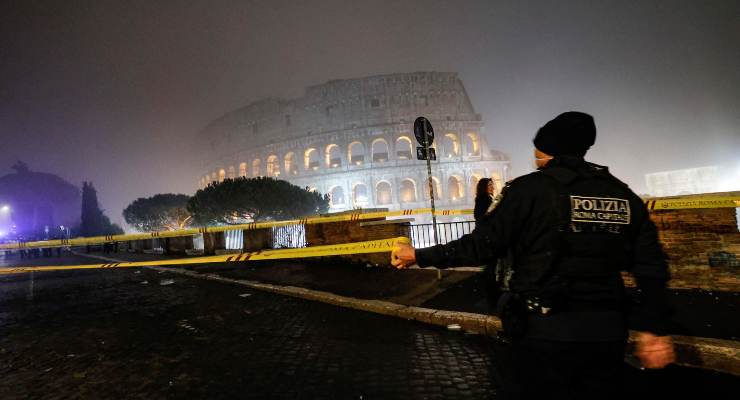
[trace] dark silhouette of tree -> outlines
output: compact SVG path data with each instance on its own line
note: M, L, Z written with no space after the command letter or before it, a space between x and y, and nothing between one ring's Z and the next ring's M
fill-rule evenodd
M20 175L27 174L30 172L30 168L28 166L25 162L18 160L15 164L11 166L12 169L16 171L16 173Z
M139 230L144 232L155 231L177 230L186 228L190 223L192 218L186 207L190 196L182 194L158 194L148 198L138 198L126 207L123 212L123 216L127 223Z
M8 220L1 228L8 231L12 229L14 233L25 240L34 240L48 237L55 238L61 234L60 226L67 228L80 224L80 206L81 202L80 189L56 175L32 170L24 161L18 161L10 167L14 172L0 177L0 206L9 205L11 210L10 215L14 229ZM44 232L49 229L48 235Z
M118 234L122 234L123 230L117 225L111 223L108 217L104 215L103 210L100 209L97 198L97 194L92 182L83 182L82 193L81 223L79 229L79 235L87 237L92 236L97 236Z
M197 192L188 202L187 208L193 217L194 223L201 225L246 223L244 222L294 219L326 212L329 206L329 197L291 184L286 181L264 177L252 178L241 177L234 179L227 179L218 183L213 183Z

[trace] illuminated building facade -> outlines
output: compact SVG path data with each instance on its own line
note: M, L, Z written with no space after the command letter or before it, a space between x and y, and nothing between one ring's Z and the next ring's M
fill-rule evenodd
M419 72L375 76L356 79L336 80L307 88L303 97L289 100L271 98L258 101L227 114L209 124L200 135L206 158L199 181L200 187L228 178L266 176L284 179L296 185L331 194L331 211L379 207L393 210L429 207L426 162L416 160L416 141L413 134L413 122L419 116L425 116L432 122L435 132L434 145L438 158L432 165L436 204L441 209L463 208L472 206L477 181L483 177L492 177L498 191L508 178L509 160L505 154L490 149L484 137L481 116L476 113L461 81L455 73Z
M650 173L645 175L646 182L650 195L657 197L694 194L715 192L719 191L719 168L716 166L703 167Z

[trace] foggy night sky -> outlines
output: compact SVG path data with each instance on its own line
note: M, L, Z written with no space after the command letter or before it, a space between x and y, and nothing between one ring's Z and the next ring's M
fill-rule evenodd
M554 116L567 110L581 110L595 115L598 131L597 142L586 159L607 166L639 193L645 193L644 173L712 165L740 169L740 2L736 1L305 1L219 1L3 1L0 5L0 175L5 175L16 160L26 161L33 170L55 173L78 186L85 180L94 181L102 207L115 223L122 223L121 210L137 197L169 192L194 193L202 171L194 144L196 133L217 116L267 96L290 98L301 96L305 87L330 80L399 72L430 71L458 71L477 111L483 115L490 146L511 155L514 176L532 171L531 140L538 128Z

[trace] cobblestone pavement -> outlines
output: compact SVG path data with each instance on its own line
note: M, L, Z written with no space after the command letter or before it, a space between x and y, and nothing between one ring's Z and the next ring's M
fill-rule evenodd
M143 269L54 272L19 275L0 277L0 399L135 398L184 398L403 399L488 398L496 396L489 370L492 362L487 339L397 319L254 291L240 287Z

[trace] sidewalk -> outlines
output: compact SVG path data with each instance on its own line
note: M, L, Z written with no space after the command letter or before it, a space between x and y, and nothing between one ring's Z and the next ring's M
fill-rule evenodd
M297 286L356 298L382 300L403 305L428 307L436 309L493 315L494 311L486 299L485 284L480 273L475 272L442 270L442 280L436 280L436 270L426 269L416 269L400 270L344 264L335 260L312 261L307 259L288 262L256 262L236 264L213 264L186 268L200 272L216 273L227 278L250 280L281 285ZM713 292L695 289L691 290L668 290L674 309L672 334L734 340L740 340L740 323L736 322L740 310L740 292ZM146 261L172 258L165 255L153 255L134 253L110 253L108 257L132 261Z
M240 286L145 269L51 272L0 277L0 326L5 336L0 339L0 372L8 378L0 383L0 398L107 398L130 397L161 398L360 398L495 398L495 384L489 368L497 364L491 338L448 331L442 328L257 291ZM663 371L640 371L626 367L626 386L631 395L641 398L647 390L663 397L686 395L703 397L731 393L740 387L740 378L725 374L673 366ZM242 268L219 271L219 275L242 272ZM90 263L90 258L74 257L73 261ZM365 286L377 288L380 278ZM213 270L198 266L202 272Z
M137 398L155 399L246 398L314 399L318 398L357 399L475 399L496 398L490 368L494 361L487 338L455 332L409 321L246 289L241 287L144 269L121 270L64 271L35 274L33 293L30 297L30 274L0 277L0 332L0 399L104 399Z

